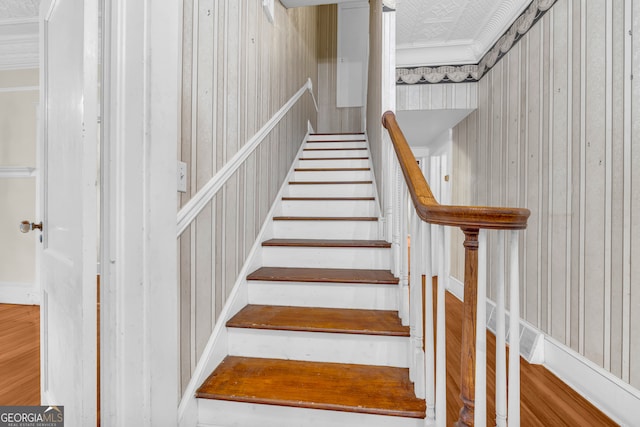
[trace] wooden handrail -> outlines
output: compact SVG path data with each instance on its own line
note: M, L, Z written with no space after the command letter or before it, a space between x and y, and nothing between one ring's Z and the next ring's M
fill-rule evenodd
M454 425L458 427L470 427L474 426L475 391L476 341L478 264L478 237L480 229L513 230L525 229L530 213L529 209L479 206L463 206L441 205L435 199L397 122L393 112L388 111L383 114L382 124L388 131L417 214L423 221L433 224L460 227L466 236L463 244L465 252L464 302L461 344L461 399L463 403L458 420Z
M394 112L388 111L382 115L382 123L389 133L412 200L418 216L424 221L430 223L472 229L502 229L506 230L525 229L530 212L528 209L520 208L491 207L483 206L463 206L441 205L435 199L397 122Z

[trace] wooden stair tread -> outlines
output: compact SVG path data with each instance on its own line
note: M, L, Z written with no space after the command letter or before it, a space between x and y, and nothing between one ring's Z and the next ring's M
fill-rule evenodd
M273 221L378 221L378 217L320 217L298 216L277 216L273 217Z
M282 197L282 201L373 201L376 199L373 197Z
M289 181L288 184L291 185L337 185L368 184L372 184L372 180L366 180L362 181Z
M309 268L273 267L261 267L256 270L247 276L247 280L272 281L307 282L351 283L372 284L398 284L399 280L388 270L358 269L343 269Z
M308 140L307 143L333 143L354 142L366 142L366 140L364 139L355 139L357 140L351 139L335 139L333 140Z
M336 135L364 135L364 132L357 132L353 133L311 133L308 135L313 136L317 136Z
M196 397L222 400L361 413L418 418L425 418L425 402L415 397L407 369L390 367L349 364L326 363L227 356L214 371L196 393Z
M367 160L370 158L368 157L321 157L323 158L317 157L319 158L300 158L298 159L302 161L309 160Z
M409 327L402 325L397 311L303 307L262 305L247 305L227 322L226 327L276 330L355 334L366 335L392 336L409 337Z
M313 247L355 248L390 248L392 243L382 240L349 240L327 239L270 239L263 242L262 246Z
M367 148L366 147L362 147L348 148L341 147L333 148L335 147L330 147L328 148L306 148L302 150L305 151L358 151L367 150Z
M370 167L364 167L360 168L295 168L294 171L297 172L323 172L346 171L370 171Z

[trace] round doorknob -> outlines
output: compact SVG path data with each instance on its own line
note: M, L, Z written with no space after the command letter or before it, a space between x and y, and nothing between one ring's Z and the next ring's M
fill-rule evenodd
M37 229L38 229L42 232L42 222L38 223L38 224L31 222L25 220L21 222L19 228L22 233L27 233L32 230Z

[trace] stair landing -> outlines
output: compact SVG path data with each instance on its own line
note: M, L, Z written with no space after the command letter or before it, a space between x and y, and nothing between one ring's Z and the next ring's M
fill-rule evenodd
M378 366L312 362L227 356L196 393L196 397L241 402L307 408L415 418L425 418L425 401L416 398L413 389L413 385L409 379L408 369Z

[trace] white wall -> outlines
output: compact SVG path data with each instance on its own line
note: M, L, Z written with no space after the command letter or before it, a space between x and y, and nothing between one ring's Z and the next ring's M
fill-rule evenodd
M35 280L35 250L40 232L20 233L18 226L22 220L36 221L35 212L36 185L34 171L36 164L36 113L39 95L37 69L0 71L0 198L2 206L0 212L0 302L9 303L38 303L39 297Z

